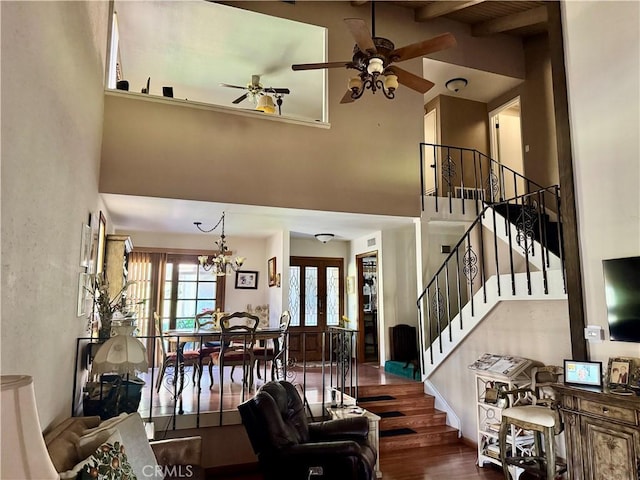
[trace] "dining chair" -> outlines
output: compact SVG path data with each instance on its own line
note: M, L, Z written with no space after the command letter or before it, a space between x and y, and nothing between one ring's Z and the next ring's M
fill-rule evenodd
M202 342L202 338L197 349L196 349L202 361L202 365L206 364L208 368L210 380L211 386L214 382L213 378L211 354L220 350L220 346L221 344L219 340ZM218 312L210 309L199 313L195 315L195 329L200 331L205 330L209 330L214 331L219 330L217 319Z
M192 350L184 350L184 345L178 347L177 351L170 351L168 346L169 342L165 337L162 326L162 322L157 312L154 312L154 320L157 333L158 336L156 338L160 345L160 351L162 355L161 363L156 381L156 391L159 392L165 373L168 367L175 367L180 359L177 355L181 352L182 364L177 367L184 367L191 366L193 370L193 379L195 384L196 378L200 373L200 352ZM177 378L179 372L174 372L174 382Z
M265 378L266 376L266 368L267 362L271 362L271 380L285 380L284 375L284 366L286 363L286 346L288 331L291 319L290 311L286 310L281 314L279 325L280 335L273 340L273 346L267 346L266 341L264 346L256 346L253 351L255 356L257 369L256 370L258 378L261 379L260 372L260 362L264 361Z
M221 338L222 345L220 350L211 354L212 364L219 366L220 391L222 391L224 379L224 367L229 366L233 367L238 366L242 366L243 370L243 384L250 388L253 383L253 370L255 366L255 357L253 350L255 343L255 335L259 321L259 317L246 312L237 312L220 318ZM231 379L233 382L233 375Z

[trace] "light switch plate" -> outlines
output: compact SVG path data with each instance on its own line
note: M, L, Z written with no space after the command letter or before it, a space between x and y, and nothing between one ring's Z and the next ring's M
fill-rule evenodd
M584 338L592 343L601 343L604 339L604 331L602 327L592 325L588 325L584 330Z

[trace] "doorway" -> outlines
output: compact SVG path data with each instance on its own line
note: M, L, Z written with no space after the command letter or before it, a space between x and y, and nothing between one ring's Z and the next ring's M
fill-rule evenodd
M343 258L306 257L290 257L289 308L291 319L289 330L289 355L299 361L317 361L322 359L322 333L330 326L339 326L341 317L344 313L344 282L343 278L344 262ZM328 355L328 343L325 347L325 355Z
M359 348L358 357L364 362L379 363L379 337L378 314L378 259L377 252L356 255L358 295L358 350Z
M490 140L491 156L499 165L504 166L524 176L523 142L522 141L520 96L512 100L489 113L490 131ZM506 179L502 177L502 168L495 172L498 176L503 198L511 198L526 191L523 179Z

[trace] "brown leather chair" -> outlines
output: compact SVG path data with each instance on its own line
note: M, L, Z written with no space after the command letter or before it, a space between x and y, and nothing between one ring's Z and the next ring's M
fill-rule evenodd
M238 406L242 421L258 459L265 480L286 478L293 480L307 480L314 471L317 478L367 480L375 478L374 468L377 456L376 450L368 441L368 420L362 416L321 422L308 422L303 403L294 385L286 381L271 381L262 386L254 397Z

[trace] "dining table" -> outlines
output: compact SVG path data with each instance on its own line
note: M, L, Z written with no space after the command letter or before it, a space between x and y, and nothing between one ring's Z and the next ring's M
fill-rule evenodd
M183 329L170 329L163 332L163 336L170 346L170 350L177 351L177 377L179 382L176 394L176 398L179 402L179 414L183 414L182 393L184 386L184 351L185 345L192 343L202 345L206 343L215 341L222 342L222 330L218 328ZM274 341L283 333L279 328L257 328L255 334L256 342L263 342L272 341L274 350L279 349L279 342ZM198 395L200 395L201 389L201 373L198 377ZM238 333L233 335L237 337Z

